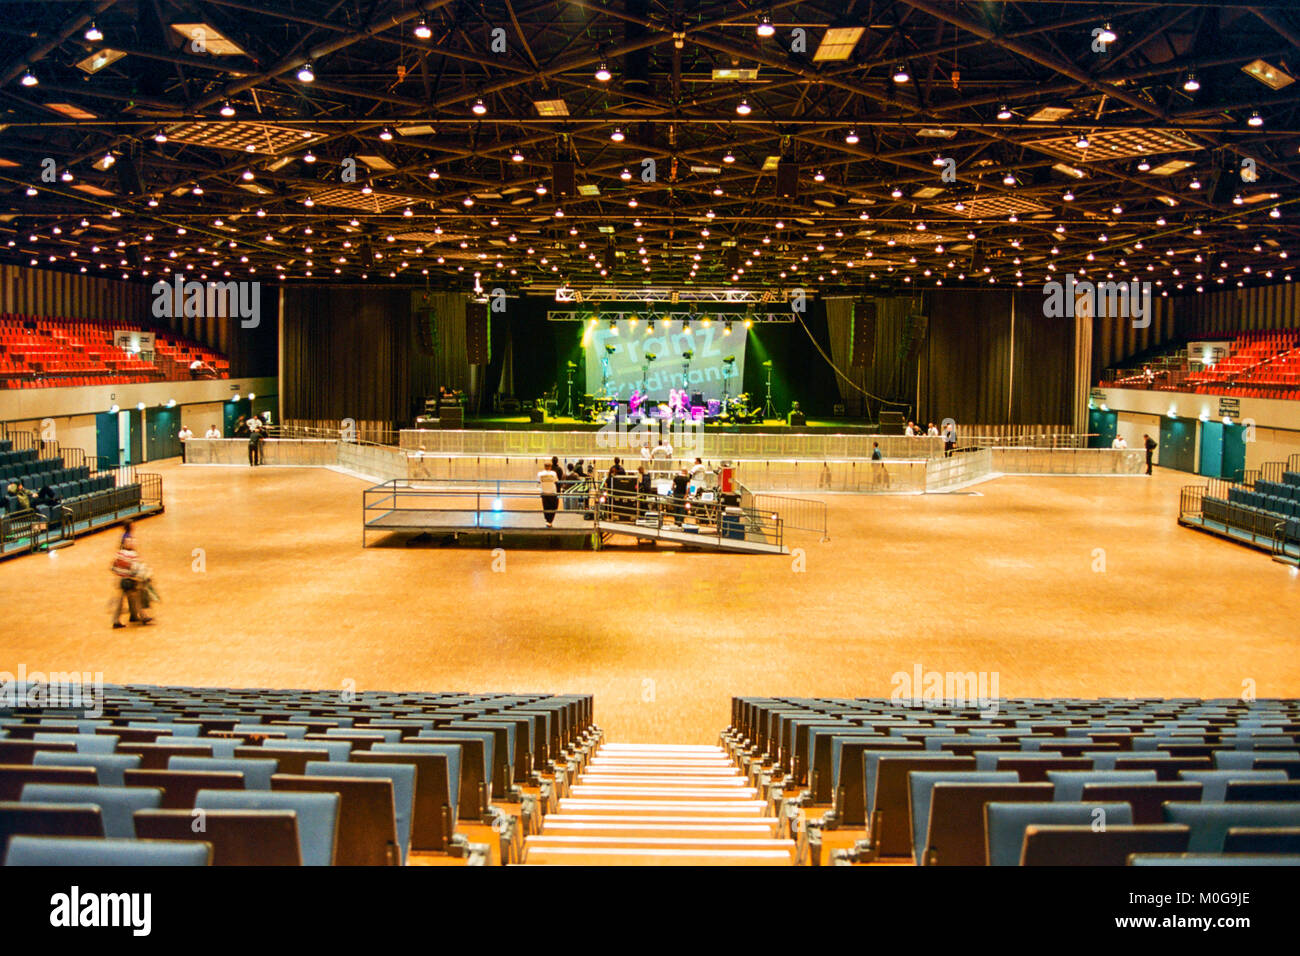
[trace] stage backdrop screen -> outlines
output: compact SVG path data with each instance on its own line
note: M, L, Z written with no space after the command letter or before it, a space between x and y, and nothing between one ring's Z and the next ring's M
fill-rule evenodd
M705 400L723 399L724 391L732 398L742 391L747 333L739 322L731 334L725 334L722 323L693 323L690 331L682 333L680 320L672 323L672 332L665 332L662 322L654 333L647 334L645 322L618 321L617 332L611 331L609 322L598 322L586 335L585 360L587 391L599 397L603 386L609 396L625 400L638 388L654 402L666 401L670 390L686 388L689 393L702 392ZM734 362L724 362L727 357L734 357Z

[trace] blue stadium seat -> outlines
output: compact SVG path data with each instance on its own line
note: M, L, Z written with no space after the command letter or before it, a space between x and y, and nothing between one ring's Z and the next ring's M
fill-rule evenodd
M200 737L160 737L154 742L161 745L199 747L211 751L213 757L224 759L233 759L237 748L245 745L239 738Z
M95 769L99 784L105 786L124 786L123 774L126 769L138 769L142 758L137 755L122 755L118 754L104 755L47 751L38 751L33 756L32 764L36 766L89 767Z
M1077 802L1081 800L1084 784L1101 783L1115 784L1154 783L1158 779L1155 770L1101 770L1079 771L1054 771L1047 771L1047 778L1055 787L1055 801L1060 802Z
M16 836L11 839L4 866L205 866L211 863L211 847L208 843L193 841L169 841Z
M1266 866L1300 866L1300 855L1217 854L1203 853L1187 853L1183 854L1132 854L1127 861L1129 866L1245 866L1249 867Z
M1187 824L1191 829L1189 851L1215 853L1222 851L1227 830L1236 827L1300 827L1300 804L1235 802L1231 803L1186 803L1172 802L1165 805L1166 822Z
M1191 771L1185 770L1180 772L1180 779L1202 783L1202 802L1211 803L1224 802L1227 785L1231 780L1250 783L1287 781L1288 777L1284 770L1249 770L1221 769L1206 771ZM1243 751L1249 753L1253 751Z
M347 762L353 745L348 741L328 741L316 739L311 740L301 739L266 739L262 745L262 749L273 750L280 749L302 751L312 751L326 753L328 761L337 762Z
M948 782L972 784L1019 784L1019 775L1010 771L920 771L914 770L909 773L909 787L913 854L917 865L921 865L924 858L926 832L929 825L931 796L934 785L941 782Z
M410 838L417 768L409 764L312 762L305 767L305 776L340 777L368 777L391 780L393 788L395 817L397 834L402 863L406 863L410 847Z
M167 770L224 771L240 772L244 774L245 785L248 790L271 790L271 776L278 770L278 761L273 759L251 758L231 758L171 756L168 761Z
M106 755L114 753L120 738L115 735L87 733L74 733L48 732L38 731L33 735L33 739L40 741L73 743L78 753L89 754Z
M1050 803L987 803L985 813L989 866L1019 866L1026 828L1032 825L1092 825L1099 819L1104 819L1106 825L1115 824L1129 825L1133 823L1131 806L1127 803L1054 802Z
M338 794L291 791L231 790L200 790L195 799L195 808L209 810L291 810L296 816L301 859L304 866L333 866L337 834L337 825L340 800Z
M135 838L133 815L136 810L158 808L161 804L162 790L158 788L115 786L88 786L30 783L23 786L21 802L80 804L89 804L99 807L102 816L105 837Z

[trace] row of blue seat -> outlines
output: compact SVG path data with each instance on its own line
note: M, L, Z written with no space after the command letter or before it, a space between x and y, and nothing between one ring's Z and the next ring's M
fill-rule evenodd
M1293 517L1300 516L1300 502L1287 497L1282 497L1258 491L1235 487L1230 489L1228 499L1229 503L1251 507L1276 514L1282 517Z
M1202 514L1204 518L1221 523L1228 527L1266 539L1272 538L1280 524L1286 542L1300 545L1300 517L1288 517L1270 509L1264 509L1244 504L1239 504L1223 499L1206 496L1202 500ZM1239 489L1230 489L1230 496Z
M1269 496L1300 501L1300 481L1292 482L1287 481L1277 482L1261 479L1257 479L1254 485L1254 490Z

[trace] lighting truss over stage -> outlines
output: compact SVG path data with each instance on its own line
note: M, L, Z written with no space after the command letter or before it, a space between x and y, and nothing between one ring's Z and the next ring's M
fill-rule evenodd
M678 321L687 320L705 323L713 322L728 323L791 323L795 321L794 312L732 312L658 311L648 309L640 311L614 311L594 308L590 311L564 310L547 310L547 320L556 322L589 321Z
M555 292L555 302L590 303L679 303L699 302L722 303L754 303L767 304L791 301L794 290L766 289L761 291L728 288L706 289L678 289L656 288L612 287L581 290L560 285Z

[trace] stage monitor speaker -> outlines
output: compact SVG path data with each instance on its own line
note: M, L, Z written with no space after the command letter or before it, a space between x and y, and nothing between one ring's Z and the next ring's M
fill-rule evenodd
M538 408L534 407L529 413L530 423L545 423L545 412L543 408Z
M793 410L789 413L788 420L788 424L792 426L802 426L806 425L806 417L804 412L800 410Z
M902 413L881 410L879 417L879 435L904 435L906 423Z
M553 193L557 196L573 196L576 192L576 168L575 163L568 161L558 161L553 164Z
M877 304L871 300L862 300L854 304L853 314L851 368L868 368L874 359L877 318Z
M489 326L487 303L469 302L466 306L466 348L467 360L470 365L483 365L488 364L490 357Z
M779 161L777 165L777 175L776 196L786 198L794 198L798 196L798 182L799 168L797 164L787 161Z

